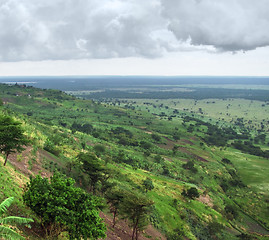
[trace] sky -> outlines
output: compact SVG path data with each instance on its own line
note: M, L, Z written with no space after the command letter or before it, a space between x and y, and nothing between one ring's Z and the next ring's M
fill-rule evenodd
M176 0L45 0L0 0L0 76L64 75L182 75L259 76L269 76L269 0Z

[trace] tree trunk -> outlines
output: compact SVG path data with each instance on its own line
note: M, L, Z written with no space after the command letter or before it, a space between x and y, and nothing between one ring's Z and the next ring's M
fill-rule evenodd
M133 227L132 240L134 240L135 233L136 227L135 226Z
M138 240L138 226L136 229L136 240Z
M114 228L116 223L116 219L117 209L115 209L115 211L113 213L113 223L112 227Z
M6 154L4 164L5 167L7 162L8 156L9 154Z
M137 219L135 224L133 228L132 239L133 240L135 239L135 234L137 230L139 220Z

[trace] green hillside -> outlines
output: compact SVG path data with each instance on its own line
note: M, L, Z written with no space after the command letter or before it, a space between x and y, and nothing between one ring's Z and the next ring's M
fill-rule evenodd
M138 228L139 238L158 239L142 230L149 224L168 239L269 239L269 163L267 126L261 129L260 125L253 129L254 123L240 124L227 115L221 120L203 100L203 109L209 115L201 116L198 105L194 107L193 113L185 111L180 107L175 107L166 102L162 108L154 107L155 101L145 103L121 100L121 102L109 101L104 102L79 99L57 90L38 89L21 85L12 86L0 84L1 101L0 114L10 116L20 122L30 143L23 152L10 155L7 166L3 167L4 155L0 158L1 162L0 173L0 202L8 197L15 197L16 201L10 209L13 214L30 217L36 220L31 230L20 228L23 235L31 239L40 239L46 237L39 218L24 204L23 197L24 187L31 175L40 175L48 178L57 172L74 179L77 186L98 197L100 208L105 215L112 218L113 211L112 196L116 193L120 195L117 219L126 218L132 226L130 205L136 200L150 205ZM68 234L64 231L57 237L68 240ZM235 110L240 118L240 107ZM106 226L109 231L114 231L112 226ZM258 104L254 101L255 109ZM85 160L86 156L92 161ZM240 103L236 100L236 107Z

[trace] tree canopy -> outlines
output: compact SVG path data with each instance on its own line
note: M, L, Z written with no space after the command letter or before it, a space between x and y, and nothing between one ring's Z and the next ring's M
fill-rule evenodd
M9 154L13 153L17 151L19 152L23 150L23 145L26 145L28 142L27 138L24 136L24 132L21 126L21 123L16 121L11 117L6 115L0 115L0 149L1 153L4 153L5 157L4 166L6 165Z
M82 169L83 172L89 176L90 180L90 184L93 192L95 192L97 183L103 179L105 170L101 163L101 162L95 155L91 153L86 153L82 152L78 154L77 158L81 165Z
M122 215L130 220L131 227L133 228L132 239L132 240L136 239L137 240L139 231L143 230L148 224L149 220L148 218L151 211L151 206L155 203L149 199L145 196L137 192L132 192L134 193L129 193L124 196L124 200L122 203L121 207L121 211Z
M62 232L67 231L69 235L69 239L88 239L86 238L95 239L105 237L105 231L106 229L104 224L99 216L97 205L98 205L97 198L87 193L83 190L74 186L75 181L70 178L65 178L57 173L52 176L49 182L49 178L42 178L41 176L31 177L29 183L27 183L23 198L27 206L31 208L41 219L43 225L48 235L52 237L57 237Z

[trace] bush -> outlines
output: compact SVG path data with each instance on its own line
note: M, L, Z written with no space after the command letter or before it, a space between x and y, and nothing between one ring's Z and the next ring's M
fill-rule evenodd
M82 189L74 187L75 181L70 178L66 178L58 174L53 175L49 181L47 178L43 178L40 176L35 177L37 178L30 177L30 182L26 184L25 191L23 195L23 199L26 205L40 217L42 224L51 237L56 238L61 232L66 231L69 233L69 239L78 239L85 238L96 239L105 237L105 226L98 214L97 203L97 199L93 196L88 194Z
M161 138L160 136L156 134L152 134L151 136L153 140L156 140L154 141L158 142L162 139Z
M224 157L221 161L224 163L232 165L232 163L229 159L225 158Z
M98 156L99 156L104 153L105 153L105 149L106 150L104 145L100 144L98 144L93 147L95 152L97 155Z
M186 189L183 190L182 195L191 199L199 198L200 195L198 191L195 187L192 187L186 191L184 190Z
M224 211L225 209L226 216L229 220L233 220L233 219L238 217L239 214L237 208L235 206L231 205L227 205L226 207L225 205Z
M47 139L44 145L43 149L57 156L61 155L60 154L60 150L55 146L53 142L52 142L48 139Z
M182 165L183 168L189 170L194 173L197 173L198 171L196 167L195 169L194 162L192 161L188 161L187 163Z

